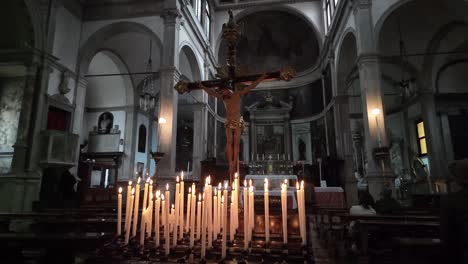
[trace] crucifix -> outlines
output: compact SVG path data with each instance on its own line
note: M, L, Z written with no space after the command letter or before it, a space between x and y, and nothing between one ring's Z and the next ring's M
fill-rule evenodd
M259 84L264 81L275 80L282 80L287 81L291 80L295 73L294 69L287 67L279 71L271 72L260 74L249 75L246 68L237 65L237 45L241 37L240 26L235 20L232 11L229 9L229 19L228 23L223 24L223 33L222 38L226 41L228 49L227 64L217 68L217 79L198 82L193 82L179 81L174 88L181 94L195 90L202 89L210 95L223 100L227 114L225 124L226 138L227 140L226 151L229 167L229 176L232 177L235 172L239 170L239 151L240 139L244 126L244 122L240 111L241 97L247 94Z

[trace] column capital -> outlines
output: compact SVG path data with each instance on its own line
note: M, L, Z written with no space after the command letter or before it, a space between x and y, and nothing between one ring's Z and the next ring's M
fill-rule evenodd
M162 11L161 17L162 17L164 21L164 25L167 27L168 26L175 26L178 30L180 29L181 21L181 17L182 17L179 9L175 8L167 8Z
M356 63L360 69L364 64L373 63L378 63L379 61L379 54L375 53L368 53L366 54L361 54L357 57L356 62Z
M162 77L173 76L178 79L179 79L181 74L177 68L175 67L161 67L159 70L160 76Z
M360 10L361 9L367 9L371 8L372 4L372 0L354 0L352 6L353 12L356 16L356 12Z

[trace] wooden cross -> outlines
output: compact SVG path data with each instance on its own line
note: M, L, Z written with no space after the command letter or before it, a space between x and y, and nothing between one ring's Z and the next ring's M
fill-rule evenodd
M223 38L226 42L228 46L227 64L217 68L217 79L200 82L193 82L179 81L174 88L181 94L203 88L211 95L215 96L223 100L228 114L225 125L227 138L226 153L228 157L229 167L229 173L231 180L235 172L239 170L239 152L240 136L244 127L244 122L240 113L240 98L258 85L260 81L275 80L283 80L287 81L291 80L295 73L294 69L287 67L279 71L262 74L248 75L246 68L237 66L237 44L240 38L240 25L235 21L231 10L229 10L229 19L228 23L223 24ZM248 88L242 88L242 85L249 85ZM226 91L230 89L232 92Z

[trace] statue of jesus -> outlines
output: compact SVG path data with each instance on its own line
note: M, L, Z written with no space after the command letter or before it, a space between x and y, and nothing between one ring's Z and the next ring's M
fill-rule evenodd
M215 88L209 88L205 86L200 82L198 84L199 88L203 89L210 95L223 100L225 107L226 113L225 129L227 142L226 147L226 153L229 165L229 174L232 175L237 171L238 164L240 137L244 128L244 121L240 111L241 97L249 93L253 89L255 89L258 85L260 83L268 77L268 74L263 74L256 80L246 87L239 83L234 84L234 92L229 87Z

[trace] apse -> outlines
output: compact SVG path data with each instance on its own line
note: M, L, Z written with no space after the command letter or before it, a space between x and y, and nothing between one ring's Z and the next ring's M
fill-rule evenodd
M238 46L238 64L247 66L250 72L254 73L272 71L287 66L293 67L299 72L304 71L314 66L317 61L319 54L319 44L315 32L308 23L301 18L289 13L282 11L262 11L242 17L238 22L242 24L242 36ZM221 43L218 55L218 61L220 65L224 65L226 61L227 48L224 39Z

